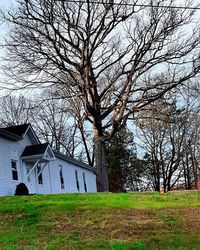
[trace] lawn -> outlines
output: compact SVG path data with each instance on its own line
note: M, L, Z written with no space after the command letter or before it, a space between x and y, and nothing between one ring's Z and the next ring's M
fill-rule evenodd
M159 249L176 250L200 249L200 192L195 191L187 192L161 194L157 193L141 193L113 194L109 193L89 194L42 195L23 196L13 197L0 197L0 249L9 250L20 250L24 249L28 250L41 249L57 250L74 249L112 249L123 250L130 249L141 250L150 249L154 250Z

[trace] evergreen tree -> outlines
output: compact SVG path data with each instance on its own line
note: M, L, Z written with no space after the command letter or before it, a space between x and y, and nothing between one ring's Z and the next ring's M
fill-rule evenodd
M133 138L133 133L126 129L122 129L117 133L107 145L107 162L109 181L109 190L112 192L123 192L127 188L131 190L139 190L140 179L141 171L141 160L137 159L136 149L135 144Z

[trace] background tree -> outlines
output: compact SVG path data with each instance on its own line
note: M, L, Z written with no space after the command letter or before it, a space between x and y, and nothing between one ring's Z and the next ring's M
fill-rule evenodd
M186 128L186 134L184 138L184 142L185 148L184 154L182 156L182 163L184 178L184 183L185 189L191 189L195 188L198 189L199 187L198 180L200 176L199 163L200 147L199 149L200 129L200 105L199 107L200 101L199 96L197 91L195 85L198 86L198 81L197 84L191 86L190 84L184 87L182 93L184 112L184 125ZM195 93L194 91L195 88Z
M108 182L106 165L105 142L111 139L115 133L126 126L127 121L133 114L161 97L168 91L182 84L199 73L199 24L192 21L195 14L194 9L174 8L175 2L172 0L168 1L158 0L155 7L153 0L145 1L146 6L140 6L137 1L123 0L108 2L86 0L85 2L76 1L34 0L18 0L18 7L7 13L1 11L1 18L9 23L9 36L6 40L7 58L10 62L6 67L7 75L11 77L10 84L18 88L37 87L50 85L61 86L67 90L65 98L74 98L82 104L85 119L91 123L93 131L94 154L97 177L97 185L98 191L108 191ZM191 1L185 0L185 7L191 7Z
M68 103L67 108L69 111L70 116L72 117L77 125L79 137L82 145L82 153L79 158L80 159L87 162L89 165L94 167L94 149L92 141L91 124L85 121L85 115L83 111L82 103L73 98L69 98L71 99L68 99Z
M176 102L176 98L171 98L170 102L165 100L166 99L161 99L153 104L149 110L140 115L144 117L139 120L140 128L142 132L142 137L139 137L143 140L144 148L147 153L145 157L146 162L146 166L148 169L149 176L153 185L153 190L159 191L163 188L164 192L170 191L177 182L183 175L181 159L186 152L185 137L186 139L187 126L185 126L185 121L186 117L183 112L183 110L178 108Z
M55 98L52 90L49 89L44 91L35 99L34 106L34 114L31 118L31 123L40 139L50 144L52 148L61 153L69 155L70 157L79 158L82 149L80 148L81 141L78 134L78 128L76 123L73 118L70 114L69 110L67 110L66 105L67 100L57 99ZM79 153L77 150L79 146Z
M6 96L1 99L0 100L0 125L3 127L21 124L28 123L33 114L33 108L32 103L22 96L17 97L15 96Z
M153 104L150 109L142 111L138 119L139 133L143 148L146 153L144 159L146 163L146 178L152 186L154 190L158 191L163 188L165 192L171 190L178 183L179 188L186 189L191 189L195 187L195 184L197 189L197 184L194 180L198 180L199 174L198 160L199 154L199 121L198 100L194 99L189 93L186 93L186 89L184 86L184 95L180 92L173 93L167 95L167 98L160 99Z
M133 160L135 164L137 159L135 145L133 139L133 133L125 128L124 129L114 135L114 137L107 144L107 163L109 182L109 190L113 192L121 192L125 191L126 187L130 187L131 177L133 173L136 181L136 174L132 171L133 165L132 167L133 162ZM135 166L135 170L137 167L139 166ZM132 185L133 187L133 181L132 183L131 187ZM129 179L129 183L128 185L128 181Z
M61 153L66 154L71 157L76 158L83 161L87 161L84 145L82 141L82 137L75 116L72 116L72 106L67 110L68 105L66 104L67 100L58 99L57 100L52 91L47 89L48 90L43 91L40 95L36 95L30 99L26 99L24 96L18 96L10 95L5 97L0 100L0 123L1 127L11 126L18 125L26 123L30 123L33 127L35 131L41 142L46 142L50 144L53 149Z
M184 185L185 189L198 189L199 187L198 180L200 176L199 163L200 150L199 149L199 139L200 134L199 127L200 123L199 118L199 113L193 111L189 113L191 114L187 114L187 118L185 120L185 126L187 126L187 130L186 135L184 139L184 143L185 147L184 153L182 156L182 162L184 181Z

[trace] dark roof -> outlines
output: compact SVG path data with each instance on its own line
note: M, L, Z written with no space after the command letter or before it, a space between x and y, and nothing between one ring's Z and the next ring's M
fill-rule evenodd
M4 128L1 129L3 130L16 135L22 137L25 133L30 125L31 124L21 124L23 125L12 126Z
M64 155L56 151L53 151L55 155L55 157L60 159L74 164L79 167L84 168L93 172L95 172L95 168L90 166L89 165L85 163L70 157L66 155Z
M3 128L0 128L0 136L12 140L17 141L23 139L24 136L27 132L32 143L33 144L40 144L40 142L31 125L29 124L23 124L21 125L11 126Z
M22 157L37 155L41 155L44 154L49 144L47 143L43 144L41 144L28 146L25 148L21 156Z
M22 138L22 137L15 134L9 132L5 130L0 128L0 136L1 136L8 139L15 141L21 140Z

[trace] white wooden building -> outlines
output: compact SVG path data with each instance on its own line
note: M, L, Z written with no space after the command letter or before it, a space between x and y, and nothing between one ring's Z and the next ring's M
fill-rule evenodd
M28 189L30 194L47 194L66 193L79 192L83 193L88 192L96 192L96 176L93 168L86 164L59 153L52 150L49 144L41 144L32 128L30 124L25 124L23 125L15 126L4 128L0 128L0 196L14 195L16 189L16 185L20 183L25 183Z

